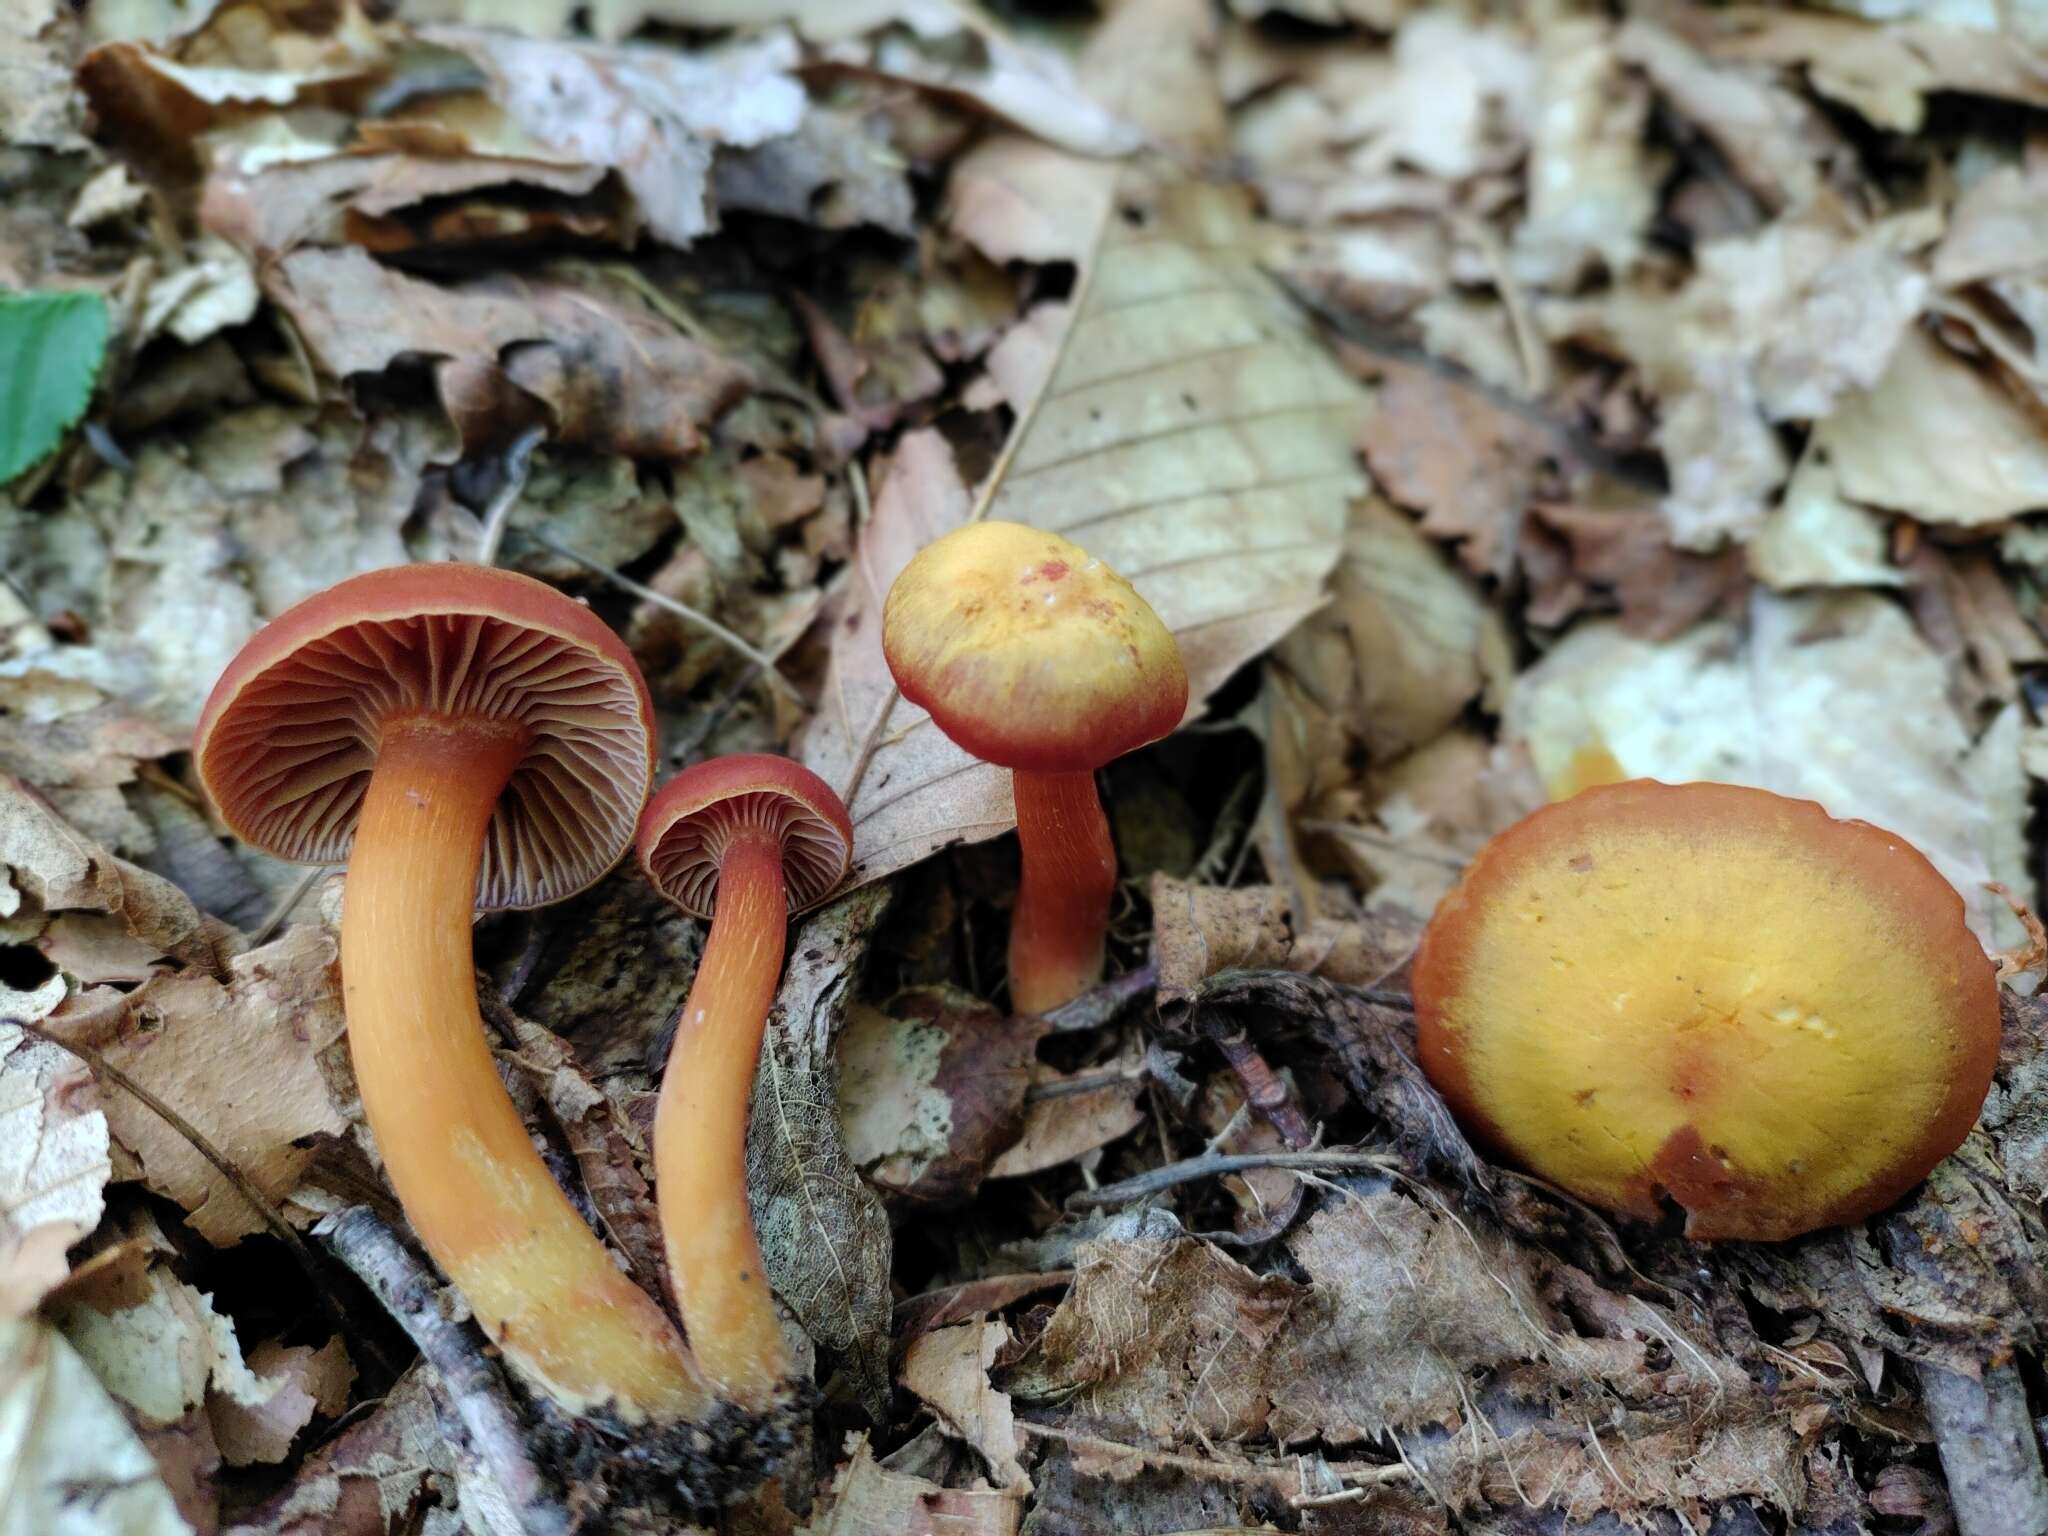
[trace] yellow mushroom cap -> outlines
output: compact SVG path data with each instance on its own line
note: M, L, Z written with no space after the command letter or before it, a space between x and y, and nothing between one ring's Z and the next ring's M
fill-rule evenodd
M1867 822L1832 820L1819 805L1737 786L1636 781L1591 789L1527 817L1486 845L1432 919L1414 964L1419 1053L1425 1069L1474 1138L1586 1200L1618 1211L1654 1218L1666 1196L1687 1210L1690 1237L1774 1239L1863 1218L1895 1202L1968 1135L1991 1083L2000 1032L1996 979L1955 891L1917 849Z
M1038 772L1090 771L1175 729L1187 708L1188 681L1174 636L1129 582L1065 538L1024 525L993 521L970 524L936 540L910 561L891 588L884 610L883 649L903 695L929 711L942 731L978 758L1000 766Z

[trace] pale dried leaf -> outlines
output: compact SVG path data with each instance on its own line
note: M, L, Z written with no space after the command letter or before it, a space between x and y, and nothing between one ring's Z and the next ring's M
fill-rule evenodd
M356 1374L341 1336L336 1335L317 1351L305 1345L287 1347L271 1339L248 1353L248 1368L273 1389L268 1399L250 1404L223 1393L208 1398L208 1418L224 1461L233 1466L282 1462L288 1455L295 1439L316 1414L334 1417L347 1406L348 1392Z
M175 1424L213 1392L244 1408L259 1408L288 1386L287 1375L261 1379L244 1359L231 1321L214 1310L212 1299L160 1267L147 1273L148 1293L139 1304L108 1312L78 1302L61 1308L55 1321L109 1391L132 1407L146 1425L160 1428Z
M10 1469L9 1495L0 1502L0 1536L104 1536L112 1530L124 1536L194 1536L193 1528L178 1512L153 1459L87 1363L56 1328L31 1318L0 1322L0 1465ZM94 1490L90 1499L79 1498L80 1489Z
M1582 624L1518 681L1502 727L1504 739L1527 749L1553 798L1593 783L1632 777L1741 783L1818 801L1835 816L1860 818L1897 833L1925 853L1960 892L1980 938L2002 933L2011 916L1982 886L1992 875L1991 852L2005 841L1981 792L1962 770L1973 736L1950 697L1948 668L1897 607L1864 592L1786 598L1759 592L1743 625L1713 621L1661 646L1631 638L1610 623Z
M104 1208L103 1189L111 1169L108 1127L84 1064L58 1046L30 1038L15 1022L0 1023L0 1324L28 1313L70 1270L65 1251L96 1228ZM39 1020L62 1002L66 984L57 975L32 995L0 989L0 1001L10 1019Z
M1008 1395L991 1386L988 1371L1011 1338L1008 1326L992 1320L935 1329L919 1336L909 1347L902 1369L902 1384L926 1404L953 1435L973 1446L985 1461L995 1486L1031 1492L1031 1480L1018 1459L1021 1448Z
M1282 969L1323 976L1342 985L1371 986L1381 981L1404 960L1413 941L1404 925L1324 919L1296 926L1285 890L1269 886L1223 888L1182 881L1163 873L1154 874L1149 892L1154 924L1153 942L1160 1004L1187 1001L1200 981L1229 968Z
M1099 1074L1115 1074L1119 1079L1104 1087L1068 1090L1067 1075L1044 1063L1033 1064L1029 1085L1039 1095L1025 1104L1021 1128L1015 1139L988 1166L989 1178L1022 1177L1075 1160L1126 1136L1146 1121L1140 1094L1143 1086L1140 1057L1115 1059L1072 1076L1091 1078Z
M884 1467L874 1459L864 1434L853 1445L851 1460L841 1468L815 1519L801 1528L800 1536L904 1536L911 1532L925 1532L932 1536L1016 1536L1024 1513L1025 1489L956 1489L942 1487L923 1478Z

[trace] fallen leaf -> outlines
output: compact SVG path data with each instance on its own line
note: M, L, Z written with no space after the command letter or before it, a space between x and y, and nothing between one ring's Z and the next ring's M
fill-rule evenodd
M1842 495L1838 474L1828 453L1814 445L1800 458L1778 504L1746 550L1748 568L1756 578L1783 592L1804 587L1901 586L1905 576L1890 560L1886 525L1875 513Z
M1144 1077L1141 1057L1124 1057L1069 1075L1041 1062L1032 1065L1020 1131L988 1166L989 1178L1018 1178L1073 1161L1126 1136L1146 1121L1141 1097ZM1100 1076L1110 1079L1104 1087L1082 1087Z
M211 1299L160 1267L149 1271L147 1295L139 1304L108 1313L77 1302L61 1309L55 1321L109 1392L134 1409L145 1425L158 1428L173 1425L215 1393L244 1408L260 1408L288 1385L287 1375L260 1378L244 1359L232 1321L215 1310Z
M192 1536L192 1528L180 1514L150 1455L86 1362L57 1329L35 1318L0 1321L0 1464L10 1468L10 1493L0 1509L0 1531L7 1536L97 1536L114 1529L126 1536Z
M1855 501L1906 512L1923 521L1967 526L1996 521L2048 504L2048 435L2043 432L2039 406L2018 399L1991 377L1917 330L1909 333L1882 378L1866 393L1849 396L1816 430L1813 451L1828 456L1842 494Z
M557 283L496 276L445 289L380 266L361 251L301 249L265 269L268 295L293 318L316 361L335 377L381 372L401 355L414 353L444 360L436 373L444 405L464 437L494 432L504 388L525 393L548 407L557 439L633 456L683 457L702 444L701 428L729 408L751 379L744 369L696 343L647 311ZM386 324L365 328L358 320L365 311L384 314Z
M1023 1126L1025 1093L1033 1078L1034 1048L1043 1028L1035 1021L1012 1018L952 987L915 988L896 995L883 1009L855 1002L837 1039L838 1109L850 1157L870 1181L892 1195L923 1205L948 1206L971 1200L996 1155L1017 1140Z
M801 1529L804 1536L904 1536L921 1531L933 1536L1017 1536L1024 1511L1024 1489L948 1489L918 1476L887 1469L874 1459L865 1434L856 1436L849 1461L840 1468L817 1516Z
M971 1445L983 1459L996 1486L1031 1492L1031 1480L1018 1459L1021 1448L1008 1395L991 1386L988 1371L1010 1340L1010 1330L999 1320L936 1329L919 1335L910 1345L902 1368L902 1383L934 1412L950 1433Z
M774 34L736 46L694 54L531 39L475 28L440 26L423 29L425 39L464 54L486 72L494 98L526 132L561 155L616 170L639 202L653 234L672 245L686 246L717 227L710 183L716 146L754 147L797 130L807 103L802 87L785 72L798 59L793 38Z
M1394 757L1438 735L1477 697L1497 698L1512 670L1506 632L1500 620L1442 554L1409 521L1374 497L1353 503L1331 604L1274 649L1277 659L1309 693L1347 725L1375 762Z
M103 1189L111 1168L107 1120L98 1107L90 1075L75 1057L53 1044L30 1038L17 1022L0 1023L0 1173L0 1327L30 1312L70 1272L66 1251L96 1228L104 1208ZM55 975L34 994L0 990L0 999L13 1019L41 1020L64 998L63 977Z
M1218 888L1180 880L1160 872L1153 876L1149 893L1154 922L1153 947L1158 970L1158 995L1161 1006L1189 1001L1200 981L1230 968L1281 969L1323 976L1342 985L1374 986L1400 966L1412 946L1412 937L1402 925L1352 920L1324 919L1296 926L1285 891L1277 887Z
M882 1203L854 1169L840 1125L833 1042L868 935L888 901L887 891L867 890L845 895L806 919L792 934L789 967L768 1022L766 1043L757 1072L748 1131L748 1189L770 1285L815 1343L848 1356L857 1390L872 1405L886 1399L892 1239Z
M248 1369L275 1388L267 1400L252 1405L225 1394L209 1398L208 1415L224 1460L232 1466L283 1462L296 1438L315 1416L334 1417L345 1409L356 1373L339 1334L317 1351L305 1345L287 1347L272 1339L257 1346L247 1356Z
M1240 1440L1266 1432L1271 1405L1260 1364L1306 1289L1283 1276L1258 1276L1197 1239L1105 1238L1083 1247L1073 1287L1050 1319L1033 1354L1003 1376L1012 1397L1059 1399L1080 1426L1112 1437L1135 1437L1152 1446L1173 1447L1194 1438Z
M333 939L321 929L303 926L230 960L225 981L190 972L156 976L123 997L103 988L81 994L50 1019L52 1033L97 1047L106 1060L176 1110L274 1204L286 1199L314 1155L303 1139L347 1130L315 1058L344 1033ZM263 1218L183 1136L132 1097L110 1088L105 1109L114 1137L140 1161L144 1182L185 1207L196 1230L219 1246L264 1229Z
M1958 889L1980 937L2000 943L2011 914L1983 889L2000 837L1980 789L1964 774L1972 734L1950 700L1948 670L1897 607L1876 596L1854 592L1786 598L1758 592L1742 625L1716 620L1662 645L1630 638L1611 623L1582 624L1517 681L1503 724L1504 739L1527 749L1553 799L1593 783L1632 777L1733 782L1816 800L1836 816L1860 818L1895 832L1923 851Z

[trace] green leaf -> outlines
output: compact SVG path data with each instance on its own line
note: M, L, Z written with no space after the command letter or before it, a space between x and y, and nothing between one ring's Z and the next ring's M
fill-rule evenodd
M7 483L48 455L86 412L105 354L109 328L107 305L98 294L78 292L0 293L0 485Z

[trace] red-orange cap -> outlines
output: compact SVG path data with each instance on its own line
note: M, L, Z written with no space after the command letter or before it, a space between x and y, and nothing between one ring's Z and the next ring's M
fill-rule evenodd
M905 697L927 710L944 734L981 760L1003 767L1040 772L1088 772L1171 732L1185 715L1190 687L1174 636L1127 580L1058 534L1014 523L989 520L954 530L920 551L896 578L885 603L882 644L889 667Z
M721 861L736 832L766 828L781 841L788 908L793 914L821 902L837 888L850 866L854 832L845 806L829 784L795 760L770 754L736 754L703 761L683 771L653 796L643 812L635 840L638 859L649 879L670 901L694 917L709 918L714 912Z
M439 713L521 721L533 732L531 747L499 799L485 848L477 902L484 909L535 907L564 898L599 879L622 855L654 775L653 711L645 684L624 643L589 610L544 583L511 571L437 562L385 569L347 579L293 606L252 637L214 686L195 733L194 754L200 776L226 824L246 842L282 858L311 863L345 862L386 719L397 714Z

